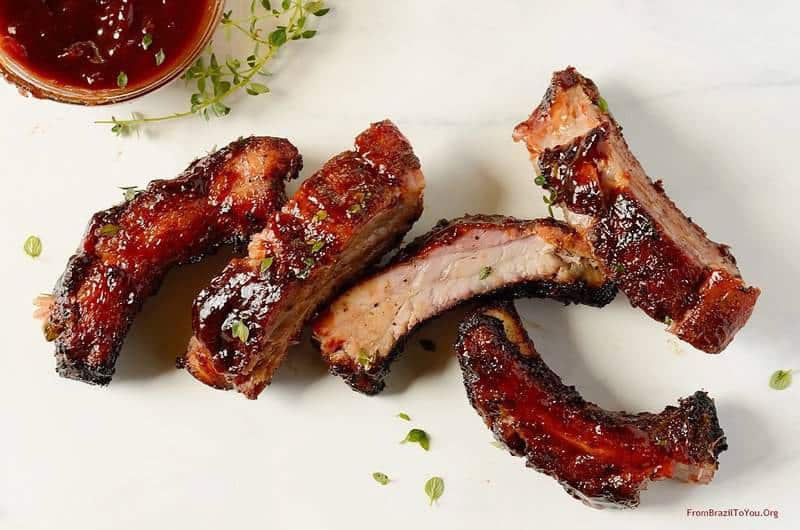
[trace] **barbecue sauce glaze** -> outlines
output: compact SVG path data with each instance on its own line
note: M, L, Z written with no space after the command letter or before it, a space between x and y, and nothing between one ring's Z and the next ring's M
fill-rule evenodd
M214 0L0 0L0 49L36 77L61 86L93 90L114 89L125 86L135 88L159 77L182 59L201 36L213 9Z

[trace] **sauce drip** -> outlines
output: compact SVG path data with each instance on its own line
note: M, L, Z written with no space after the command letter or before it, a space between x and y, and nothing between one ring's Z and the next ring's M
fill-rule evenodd
M121 85L134 88L160 77L181 60L200 37L212 11L213 0L0 0L0 49L36 77L64 86L91 90L114 89Z

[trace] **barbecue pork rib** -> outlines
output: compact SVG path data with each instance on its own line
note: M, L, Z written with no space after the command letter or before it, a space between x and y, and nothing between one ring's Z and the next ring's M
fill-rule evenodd
M531 221L496 215L469 215L450 221L442 220L433 229L404 248L387 267L358 283L334 300L314 322L313 335L331 372L341 376L354 390L368 394L376 394L384 388L384 379L393 360L402 349L406 338L421 323L473 297L501 293L508 295L558 299L564 303L577 302L598 306L604 305L613 299L616 289L593 258L584 240L565 224L549 219Z
M305 181L291 200L269 222L262 233L255 235L249 247L249 257L233 261L196 299L193 314L194 336L190 342L185 360L186 368L200 381L219 389L235 389L253 400L264 389L304 325L317 309L398 243L421 213L424 181L419 162L407 140L390 121L374 124L355 140L356 150L343 153L333 158L317 173Z
M746 286L727 246L710 241L703 230L684 215L666 195L660 181L652 183L628 147L617 124L594 83L571 68L554 74L551 85L540 105L527 120L516 127L513 139L525 142L537 172L537 182L550 192L550 201L564 208L566 221L586 237L595 255L632 303L657 320L667 323L669 331L701 350L711 353L721 352L749 318L760 292L757 288Z
M636 507L639 503L639 494L650 480L675 479L691 483L709 484L718 466L717 456L727 448L725 436L719 425L713 400L704 392L698 392L657 414L643 413L610 412L584 400L572 386L566 386L541 358L527 335L511 302L500 301L487 304L467 316L460 325L455 347L470 402L499 441L505 444L512 454L526 458L528 466L553 477L574 497L593 507Z
M285 202L284 182L296 177L303 162L296 148L288 140L266 137L252 137L234 142L227 147L194 162L177 179L157 180L122 204L95 214L92 218L77 253L71 257L51 296L40 299L39 304L46 306L37 314L45 319L44 331L47 339L55 342L58 373L65 377L102 385L108 384L114 372L114 366L126 334L146 298L157 290L166 272L174 265L196 261L226 243L244 243L251 234L263 227L268 217Z

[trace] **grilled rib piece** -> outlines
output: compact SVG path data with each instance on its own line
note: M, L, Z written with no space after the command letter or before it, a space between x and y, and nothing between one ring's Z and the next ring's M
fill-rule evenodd
M525 457L529 466L558 480L568 493L592 507L636 507L639 503L639 494L650 480L675 479L691 483L708 484L718 467L718 455L727 448L725 436L719 425L713 400L704 392L698 392L657 414L610 412L584 400L573 387L564 385L542 360L527 335L511 302L495 302L475 310L460 323L456 349L470 402L499 441L505 444L513 455Z
M567 303L580 302L601 307L612 300L617 291L591 256L590 250L581 237L565 224L549 219L531 221L496 215L469 215L450 221L442 220L429 232L408 245L387 267L349 289L328 306L315 322L313 332L331 372L341 376L354 390L375 395L385 387L384 379L393 360L401 351L407 336L421 323L473 297L501 293L514 296L553 298Z
M248 258L233 261L196 299L193 316L194 336L190 342L185 361L188 370L200 381L220 389L235 389L254 400L268 384L289 346L319 306L357 277L369 266L398 243L421 213L424 178L410 144L390 121L373 124L355 140L356 150L343 153L333 158L316 174L304 182L296 194L251 242Z
M543 101L529 119L515 127L514 140L525 142L538 175L537 179L551 194L552 201L564 209L567 222L585 235L595 255L632 303L653 318L667 323L669 331L699 349L713 354L722 351L749 318L760 292L757 288L746 286L727 246L710 241L703 230L684 215L666 195L660 181L652 183L628 147L617 123L609 112L594 83L571 68L554 74L551 85Z
M45 337L55 343L58 373L65 377L102 385L110 383L123 340L145 299L157 290L166 272L174 265L196 261L223 244L244 242L248 236L264 226L267 218L285 202L284 182L296 177L302 166L302 160L296 148L287 140L267 137L252 137L234 142L227 147L194 162L177 178L170 180L156 180L129 201L93 215L77 253L70 258L65 271L55 287L52 299L36 301L42 308L37 314L45 319Z

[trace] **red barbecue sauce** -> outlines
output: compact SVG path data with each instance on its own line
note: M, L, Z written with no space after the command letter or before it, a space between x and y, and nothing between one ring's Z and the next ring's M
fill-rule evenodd
M127 88L134 88L160 77L185 56L207 26L213 0L0 0L0 49L36 77L64 86L96 90L118 88L118 77L122 71L127 77ZM161 54L163 49L163 61L159 65L156 56Z

